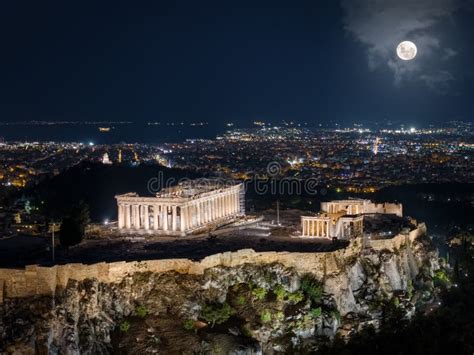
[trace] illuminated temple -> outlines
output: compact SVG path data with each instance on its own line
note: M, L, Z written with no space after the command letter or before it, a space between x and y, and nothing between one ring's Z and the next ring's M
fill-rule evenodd
M127 232L143 232L155 234L178 235L185 235L208 226L224 223L245 214L245 199L243 184L225 184L211 180L198 180L184 183L162 190L153 197L140 197L135 192L116 196L118 208L118 229Z
M314 216L301 216L302 236L307 237L348 239L363 236L364 216L381 214L394 215L398 217L403 217L402 204L388 203L384 203L380 204L374 203L369 200L357 199L351 199L347 200L338 200L326 202L321 202L321 212Z

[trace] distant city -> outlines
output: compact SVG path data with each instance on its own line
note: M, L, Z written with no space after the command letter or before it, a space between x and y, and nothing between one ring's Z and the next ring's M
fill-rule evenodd
M92 140L83 142L46 142L0 141L0 183L4 186L18 188L34 185L46 176L54 175L84 161L89 161L110 164L157 164L170 168L190 169L209 174L243 180L257 176L264 177L268 175L267 167L268 163L277 163L279 178L289 177L301 179L311 178L321 185L351 192L373 192L386 186L404 183L453 182L472 182L474 175L473 161L474 145L473 127L470 123L452 122L444 127L417 128L404 126L375 130L356 125L344 128L304 128L291 125L271 126L262 122L256 122L254 128L230 128L212 139L190 138L175 142L165 142L156 144L142 143L129 144L125 143L99 144ZM109 134L103 121L89 124L101 125L99 134Z

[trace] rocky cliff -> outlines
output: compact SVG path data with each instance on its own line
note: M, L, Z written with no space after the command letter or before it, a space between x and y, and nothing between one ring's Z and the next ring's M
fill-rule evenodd
M66 278L67 282L57 284L53 293L46 292L48 288L29 296L17 297L6 292L0 311L0 349L5 353L32 354L79 354L152 352L165 354L202 353L268 354L293 352L302 349L313 350L336 335L347 337L361 327L368 325L379 326L384 305L391 304L410 316L417 306L429 301L433 286L432 281L433 272L438 268L437 255L424 235L419 233L414 238L407 236L381 244L362 247L360 241L354 241L347 249L331 253L310 254L292 253L256 253L249 250L212 256L199 262L180 261L165 269L149 263L130 263L114 275L99 273ZM3 270L4 284L12 283Z

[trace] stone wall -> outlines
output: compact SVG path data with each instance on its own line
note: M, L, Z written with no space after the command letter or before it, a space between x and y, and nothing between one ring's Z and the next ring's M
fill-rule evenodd
M405 234L401 233L390 239L386 239L370 240L370 247L376 250L381 250L386 249L392 251L399 249L404 246L407 241L412 242L421 235L425 235L427 231L425 223L420 223L416 228Z
M352 241L347 248L333 252L317 253L267 252L256 252L250 249L221 253L209 256L199 261L194 261L187 259L172 259L125 262L100 263L88 265L77 263L47 267L35 265L27 266L23 269L0 269L0 304L4 298L18 298L39 295L52 295L65 289L70 280L80 281L92 278L105 283L116 283L120 282L129 275L138 272L145 272L162 273L171 271L190 274L203 274L206 269L218 266L231 267L248 263L259 264L266 264L279 263L287 267L291 267L302 273L312 273L321 280L325 276L338 274L347 261L352 259L360 253L362 247L361 240L357 239ZM399 235L391 239L371 241L370 246L375 249L379 250L383 249L394 250L398 249L426 232L425 224L421 224L407 235Z

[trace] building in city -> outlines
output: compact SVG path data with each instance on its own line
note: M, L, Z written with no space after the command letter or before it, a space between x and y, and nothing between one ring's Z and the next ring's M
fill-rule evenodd
M369 200L359 199L351 199L347 200L335 200L327 202L321 202L321 212L314 216L301 216L302 237L308 237L350 239L362 236L364 232L364 216L369 216L381 214L393 215L400 218L403 216L402 211L402 205L394 203L384 203L380 204L374 203Z
M112 162L109 157L108 153L106 153L108 152L104 153L102 159L102 163L106 165L111 165L112 163Z
M245 214L245 197L243 184L224 184L220 181L210 180L197 180L180 184L174 187L163 189L153 197L140 197L135 192L116 196L118 208L118 228L122 231L144 232L156 234L177 235L185 235L208 226L221 224Z

